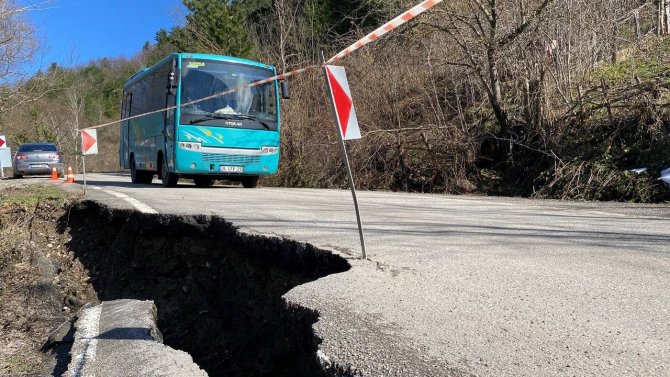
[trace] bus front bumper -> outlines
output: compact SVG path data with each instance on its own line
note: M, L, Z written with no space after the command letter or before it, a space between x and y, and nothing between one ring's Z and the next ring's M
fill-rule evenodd
M195 143L190 143L191 148L187 149L180 146L180 155L177 159L176 172L183 176L194 175L206 175L219 176L223 178L233 176L264 175L271 175L277 172L279 157L279 148L272 146L264 147L257 149L203 147Z

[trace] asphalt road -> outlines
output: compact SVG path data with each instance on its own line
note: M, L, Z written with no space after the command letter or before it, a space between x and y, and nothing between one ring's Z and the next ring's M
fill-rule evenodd
M579 203L519 199L370 192L358 193L367 241L368 260L357 260L360 250L350 191L329 190L222 187L200 189L186 183L170 190L157 185L130 185L128 176L111 174L90 174L88 196L112 206L164 213L219 215L248 232L286 237L335 251L348 258L353 269L292 289L285 298L321 312L314 331L324 340L320 348L321 356L340 363L352 365L369 376L401 375L406 376L475 375L510 376L669 376L670 368L670 206L600 203Z

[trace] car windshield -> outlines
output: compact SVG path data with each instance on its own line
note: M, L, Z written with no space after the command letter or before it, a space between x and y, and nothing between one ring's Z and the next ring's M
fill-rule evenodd
M275 82L271 82L241 90L197 103L181 107L180 124L187 124L212 125L243 128L277 129L276 86ZM232 89L244 86L250 83L270 77L274 74L272 70L240 64L217 61L197 59L185 59L183 63L182 76L181 103L183 104ZM241 120L238 122L230 122L231 119Z
M26 145L21 145L18 150L18 152L57 152L57 148L55 145L51 144L24 144Z

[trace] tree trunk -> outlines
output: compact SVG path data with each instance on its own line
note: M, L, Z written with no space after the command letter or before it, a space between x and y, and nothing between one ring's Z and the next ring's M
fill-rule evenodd
M610 44L611 42L610 50L611 60L611 64L617 64L618 44L617 38L619 33L618 28L616 24L613 24L611 29Z
M657 25L657 33L660 37L660 35L666 35L670 33L670 0L658 0L657 19L658 20Z
M490 46L487 50L488 67L489 75L489 83L490 87L488 95L496 118L500 125L501 135L505 136L508 132L509 124L507 114L503 106L502 101L501 86L498 68L497 53L496 49Z
M636 34L636 39L638 43L641 41L642 37L641 33L640 18L640 13L638 8L634 12L634 18Z

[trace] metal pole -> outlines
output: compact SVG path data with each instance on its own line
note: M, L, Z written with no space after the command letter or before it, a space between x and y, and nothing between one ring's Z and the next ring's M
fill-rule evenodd
M5 176L4 171L4 167L2 163L2 157L0 157L0 170L1 178L3 178L4 180Z
M86 182L86 168L85 159L85 155L82 155L83 171L84 190L84 194L86 194L87 183Z
M331 100L331 104L338 134L340 139L340 143L342 151L343 161L347 170L349 182L355 209L357 220L362 253L362 259L367 259L366 252L365 242L361 218L356 193L353 176L350 166L345 142L338 125L338 117L337 110L332 93L327 73L325 61L325 57L322 51L322 56L324 63L323 69L327 91Z
M362 253L362 259L366 259L366 248L362 224L356 192L352 172L350 166L345 144L344 139L340 137L341 144L344 162L347 169L350 186L356 214L359 232L359 236L361 245Z

